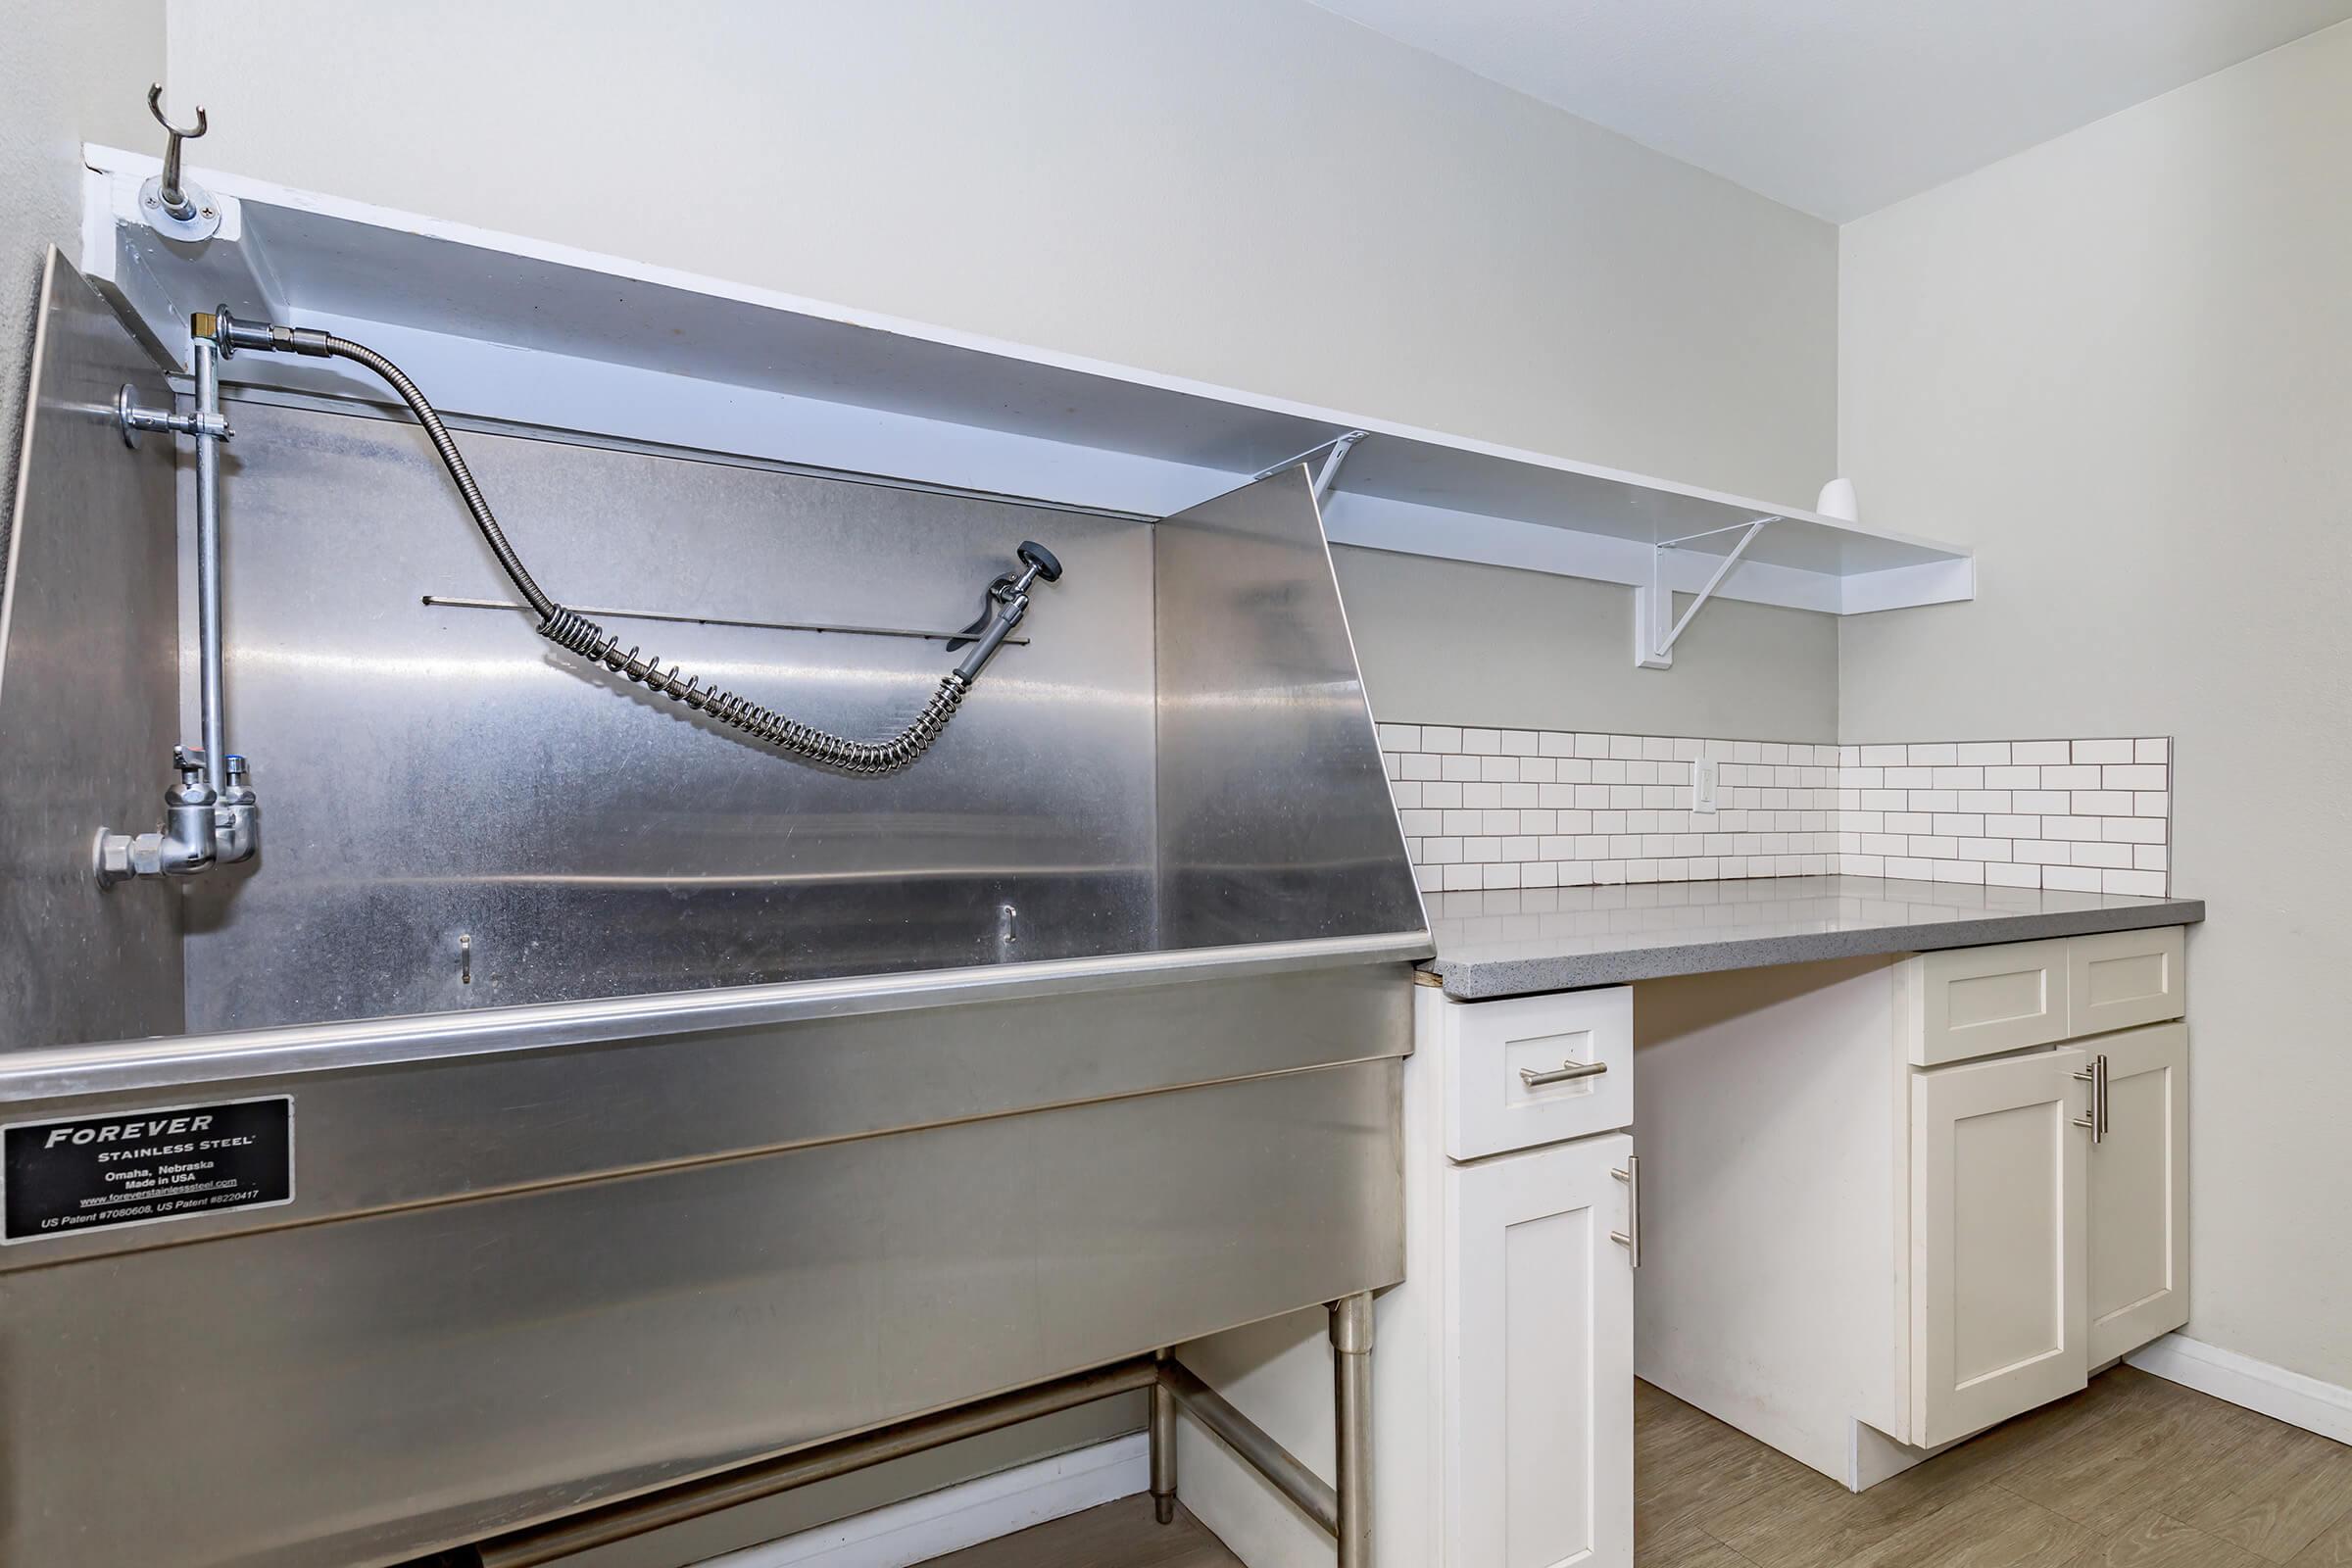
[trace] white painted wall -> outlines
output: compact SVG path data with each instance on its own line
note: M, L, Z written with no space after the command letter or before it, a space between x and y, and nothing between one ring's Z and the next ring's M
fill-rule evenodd
M79 0L70 5L36 0L0 0L0 536L14 496L26 371L43 256L52 242L77 260L80 146L89 139L147 145L144 92L164 72L164 0Z
M1842 733L1848 740L2169 733L2178 735L2176 888L2210 901L2210 921L2191 936L2193 1338L2339 1386L2352 1386L2352 1051L2336 995L2352 934L2352 844L2329 808L2352 758L2352 23L2261 57L1845 227L1841 237L1841 458L1867 508L1981 550L1978 601L1842 622ZM2316 813L2328 831L2284 832L2280 819Z

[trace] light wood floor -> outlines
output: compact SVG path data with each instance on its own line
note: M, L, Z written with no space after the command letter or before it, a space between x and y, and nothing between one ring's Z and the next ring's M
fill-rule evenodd
M1998 1428L1859 1496L1646 1384L1637 1386L1637 1568L2352 1568L2352 1449L2127 1367L2098 1377L2086 1392ZM1241 1568L1238 1561L1188 1513L1164 1530L1152 1523L1149 1497L1135 1496L936 1560L930 1568Z
M2086 1392L2005 1424L1858 1496L1648 1385L1637 1385L1637 1557L1640 1568L2261 1568L2268 1563L2319 1568L2352 1565L2352 1448L2124 1366L2097 1377Z

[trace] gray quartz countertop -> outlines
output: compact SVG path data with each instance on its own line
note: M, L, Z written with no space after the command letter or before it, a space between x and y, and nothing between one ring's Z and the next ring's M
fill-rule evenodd
M1851 876L1823 876L1435 895L1429 900L1437 956L1425 965L1451 998L1477 1000L1724 970L1991 944L2197 922L2205 918L2203 901L2006 888Z

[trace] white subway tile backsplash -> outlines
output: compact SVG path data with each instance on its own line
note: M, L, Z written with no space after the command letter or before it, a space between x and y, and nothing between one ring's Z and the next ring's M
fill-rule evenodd
M1590 885L1831 873L2112 892L2163 890L2169 879L2171 743L2164 738L1883 744L1849 746L1390 723L1378 727L1402 829L1424 890L1477 893ZM1689 763L1701 756L1719 762L1718 811L1702 817L1691 810Z
M2132 795L2128 791L2100 790L2077 790L2072 792L2070 810L2076 815L2131 815L2133 809Z

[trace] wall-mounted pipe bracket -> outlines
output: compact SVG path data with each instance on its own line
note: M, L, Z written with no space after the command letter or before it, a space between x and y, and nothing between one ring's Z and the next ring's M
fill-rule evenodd
M119 390L115 414L125 444L135 449L141 432L151 430L226 439L233 435L224 415L217 412L193 411L184 413L139 405L134 386L125 382Z
M207 190L182 176L182 148L184 141L204 136L209 128L209 118L203 106L196 107L196 124L191 129L172 125L161 107L162 84L152 85L146 100L151 115L167 133L168 141L161 173L145 181L140 188L140 210L150 226L170 238L197 243L212 238L221 226L220 206Z
M1638 667L1655 669L1672 668L1672 648L1766 526L1783 518L1773 514L1743 522L1657 543L1653 548L1649 581L1635 588L1634 619L1635 661ZM1664 554L1692 542L1731 532L1741 534L1679 619L1673 616L1673 589L1665 582Z

